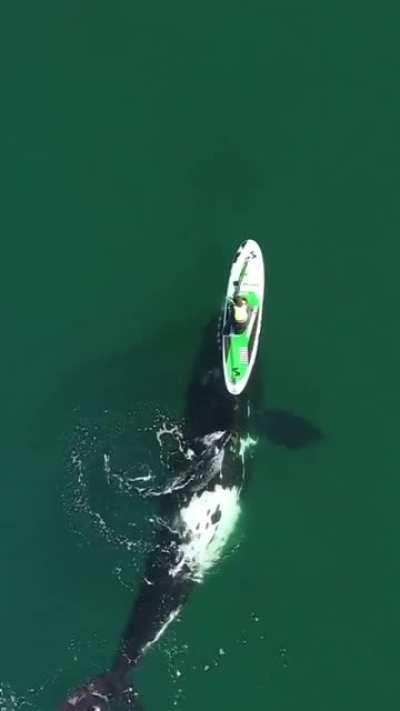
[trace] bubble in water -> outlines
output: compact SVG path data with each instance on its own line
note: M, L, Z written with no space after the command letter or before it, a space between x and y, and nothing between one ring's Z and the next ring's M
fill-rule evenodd
M144 555L152 550L159 522L154 514L156 505L148 495L154 487L164 487L167 480L171 478L171 460L178 452L185 461L191 456L185 445L182 424L156 406L146 403L125 416L108 410L96 419L80 418L66 444L66 477L62 498L70 528L78 538L80 545L93 545L102 541L118 550L123 557L115 565L112 572L123 586L129 587L128 579L133 578L132 565L138 572Z

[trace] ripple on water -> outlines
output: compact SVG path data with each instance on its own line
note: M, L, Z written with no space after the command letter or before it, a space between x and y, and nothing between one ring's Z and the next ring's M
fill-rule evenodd
M81 545L94 545L104 542L118 551L123 557L115 563L113 573L125 587L128 578L132 576L132 564L137 568L145 555L151 551L157 531L157 504L148 494L164 489L178 456L182 459L190 459L191 453L184 443L183 424L158 407L146 404L123 416L106 410L98 419L79 418L72 433L66 440L66 470L62 498L68 524Z

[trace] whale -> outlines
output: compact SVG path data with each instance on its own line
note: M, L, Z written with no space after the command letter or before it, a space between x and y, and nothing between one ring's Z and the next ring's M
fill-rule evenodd
M115 706L132 711L143 711L142 700L132 680L134 670L182 611L187 600L201 585L209 572L218 562L240 516L243 493L247 486L248 470L243 442L253 429L269 438L273 443L293 449L318 441L322 436L321 430L301 417L284 411L253 409L256 397L251 398L251 391L238 397L229 394L225 388L221 364L218 320L214 318L206 327L194 361L185 397L185 438L188 455L176 459L173 476L161 490L147 492L148 496L158 497L159 509L157 538L146 562L142 579L109 669L68 694L66 699L58 706L57 711L111 711Z

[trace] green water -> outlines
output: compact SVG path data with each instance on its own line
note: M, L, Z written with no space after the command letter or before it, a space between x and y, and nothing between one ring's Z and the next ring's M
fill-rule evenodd
M136 677L147 709L270 709L276 711L333 711L394 708L400 689L398 670L399 605L397 420L399 343L397 317L400 121L398 26L400 15L396 2L372 6L358 3L217 3L44 2L3 3L0 12L2 91L0 121L2 196L1 224L3 308L0 358L2 435L0 677L4 708L52 711L68 689L107 665L131 603L136 570L130 556L94 532L68 508L72 451L84 420L92 436L101 413L124 423L139 400L160 402L180 413L198 338L195 324L204 325L219 303L233 249L247 235L260 241L268 264L269 285L261 364L268 403L301 413L322 427L327 436L321 445L295 453L274 448L261 438L254 457L254 473L236 535L238 547L200 589L160 646L147 657Z

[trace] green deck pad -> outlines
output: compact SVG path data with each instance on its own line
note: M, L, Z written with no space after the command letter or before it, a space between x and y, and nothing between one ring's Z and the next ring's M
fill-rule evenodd
M241 292L240 295L244 297L247 301L249 305L251 308L255 308L259 306L259 299L256 293L252 291L247 291L249 292Z
M230 381L235 383L243 378L247 371L248 367L248 349L249 339L246 333L238 334L228 336L230 343L226 364ZM247 354L247 358L244 358L245 354Z

